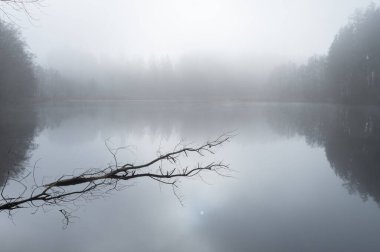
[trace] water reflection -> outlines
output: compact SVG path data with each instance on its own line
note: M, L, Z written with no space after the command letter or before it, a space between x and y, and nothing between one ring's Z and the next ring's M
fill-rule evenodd
M344 107L327 105L214 103L179 103L141 102L111 103L104 104L63 104L38 107L38 115L20 122L20 132L26 132L21 164L25 160L38 124L41 129L35 137L35 142L40 145L33 152L32 160L42 157L40 174L54 173L53 178L74 168L103 167L110 159L103 142L106 138L123 139L124 144L138 144L142 146L137 153L144 161L154 155L158 144L171 146L182 138L196 142L211 138L225 131L237 130L238 136L221 150L216 159L222 158L238 171L237 179L219 180L211 186L195 180L182 185L186 207L181 207L171 193L148 181L131 188L104 201L86 203L79 214L80 218L68 231L61 232L59 218L51 212L42 216L16 215L15 220L18 226L12 227L7 219L1 223L5 230L0 233L4 240L2 244L4 251L77 251L79 246L81 251L125 251L127 245L131 251L351 251L378 251L380 244L377 234L380 230L380 212L378 208L380 188L377 184L379 173L376 168L379 153L380 133L380 111L375 108ZM359 197L349 195L342 185L342 179L350 193L355 192L369 200L364 204ZM21 243L15 242L21 236L25 242Z
M324 148L328 160L337 175L345 181L345 185L350 193L359 193L362 198L366 199L370 196L378 203L380 203L380 186L378 182L380 178L380 170L377 168L380 160L380 112L377 108L332 106L315 106L303 107L299 106L294 108L286 108L282 110L282 121L281 116L273 117L273 124L278 132L296 134L305 136L307 143L312 146L319 146Z
M33 109L29 109L25 108L14 108L10 109L2 108L0 111L1 122L0 120L0 137L1 141L0 148L0 186L2 186L8 176L12 178L24 170L26 163L29 157L30 152L34 147L33 142L37 129L37 120L35 111Z
M380 203L380 173L376 166L380 160L380 111L375 108L333 106L329 105L238 104L198 103L172 103L146 102L112 103L105 104L91 104L59 105L42 107L40 111L40 124L48 128L58 128L50 137L53 141L71 144L81 142L92 141L99 134L104 139L110 136L126 137L122 134L143 135L147 133L153 137L157 135L168 139L173 132L192 140L201 140L225 131L235 130L244 135L243 141L252 142L260 140L271 141L275 132L278 137L285 137L304 136L308 145L323 147L331 166L339 177L343 179L350 193L357 192L365 199L370 196ZM22 118L24 122L20 121L16 124L24 127L23 131L11 132L24 142L17 144L19 149L14 152L19 156L2 155L9 158L4 164L12 162L11 157L18 160L16 167L25 160L27 151L34 133L33 115L26 118L22 116L13 117L14 122ZM11 139L3 125L4 135ZM2 146L11 146L9 143Z
M358 192L364 200L371 196L377 203L380 203L380 172L378 164L380 163L380 115L378 109L364 109L357 108L353 109L341 109L337 115L334 121L330 123L330 130L326 132L326 139L324 145L327 157L336 174L344 180L349 192Z

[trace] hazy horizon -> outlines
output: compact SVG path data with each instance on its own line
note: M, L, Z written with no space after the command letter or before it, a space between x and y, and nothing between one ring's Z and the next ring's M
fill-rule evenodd
M265 0L109 0L0 0L0 140L0 203L1 247L3 251L58 252L192 251L211 252L237 251L284 252L292 251L327 252L380 251L380 183L380 0Z
M175 62L189 55L202 55L247 60L268 58L274 64L289 62L304 63L312 55L326 54L339 28L346 24L356 9L365 9L371 2L380 3L380 1L360 1L356 0L320 1L313 0L303 1L299 0L291 1L276 0L264 1L225 0L221 1L211 0L176 1L172 0L156 1L149 0L139 1L126 1L116 0L111 3L104 1L62 1L52 0L42 2L41 6L29 7L31 18L22 13L12 13L14 23L18 26L31 51L35 56L35 61L44 67L57 67L61 61L56 59L63 55L69 58L79 54L91 57L96 60L123 60L148 62L156 58L168 58Z

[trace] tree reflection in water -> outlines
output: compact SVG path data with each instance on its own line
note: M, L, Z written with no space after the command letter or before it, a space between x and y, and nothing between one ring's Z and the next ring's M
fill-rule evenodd
M12 178L16 176L25 169L26 162L29 157L30 151L34 148L33 141L37 131L37 119L35 111L32 109L22 108L2 108L0 111L0 137L1 141L0 148L0 186L2 186L8 176Z
M126 105L95 105L60 107L56 107L40 110L38 118L36 112L31 110L9 109L0 111L1 120L0 125L0 135L2 142L0 146L0 184L3 184L7 176L13 177L22 172L30 152L34 147L33 142L38 126L52 128L57 127L66 120L80 117L82 128L75 131L74 136L79 140L81 135L95 136L100 129L106 128L108 124L114 129L127 128L129 132L139 133L145 126L149 125L151 131L166 136L171 134L174 127L181 135L191 139L201 136L213 135L212 132L219 132L223 130L236 129L243 132L249 142L258 135L252 132L263 130L257 125L262 125L290 138L297 135L304 136L309 145L325 148L326 156L333 170L342 180L350 193L358 193L364 199L371 197L380 205L380 170L377 166L380 162L380 112L377 108L359 107L350 107L327 105L307 105L303 104L277 105L230 104L226 105L213 104L183 105L173 106L169 103L157 104L134 103ZM203 118L208 118L206 123Z
M298 134L305 136L308 143L313 146L319 146L325 149L326 156L332 168L339 177L345 182L344 186L348 189L349 193L358 193L365 200L370 196L380 205L380 171L379 167L380 159L380 112L377 108L359 107L329 106L300 106L294 109L283 108L281 113L275 113L279 116L272 117L272 123L278 131L283 132L285 128L290 135Z

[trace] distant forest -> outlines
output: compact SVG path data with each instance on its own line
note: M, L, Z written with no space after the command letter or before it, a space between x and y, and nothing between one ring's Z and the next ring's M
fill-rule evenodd
M380 10L375 4L371 4L365 11L361 11L357 10L347 25L341 28L336 36L326 56L317 56L311 57L306 65L298 67L293 64L286 65L277 69L271 77L270 84L276 96L280 100L310 102L323 102L353 104L380 104Z
M370 4L364 12L357 10L347 25L341 28L330 47L327 55L310 57L307 64L299 66L293 63L278 66L264 78L260 77L255 65L240 67L224 61L195 58L185 58L175 65L167 58L152 61L146 65L135 62L127 62L114 64L97 60L88 63L77 62L81 67L73 74L63 73L53 69L45 69L33 63L33 58L17 29L4 21L0 21L0 102L12 104L31 101L87 99L161 99L184 100L234 100L331 103L356 104L380 104L380 9L374 4Z
M15 27L0 20L0 102L3 104L16 104L25 103L31 100L35 96L37 88L38 88L32 54L28 51L25 43L21 38L20 34Z

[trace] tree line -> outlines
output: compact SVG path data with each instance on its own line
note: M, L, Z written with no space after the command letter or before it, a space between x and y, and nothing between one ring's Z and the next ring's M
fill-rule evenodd
M290 63L277 67L265 79L257 73L261 70L252 64L246 68L216 59L212 60L205 58L190 58L183 60L175 69L169 58L151 61L146 67L137 62L114 65L106 62L88 67L88 75L84 78L82 68L77 75L64 73L51 69L45 69L34 64L32 55L17 29L10 24L0 20L0 102L9 104L24 103L33 99L55 100L60 99L175 99L238 99L262 101L303 102L358 104L380 104L380 10L375 4L371 4L363 11L356 10L349 23L340 29L332 43L327 55L311 57L306 64L300 66Z
M365 11L357 10L351 18L349 23L340 29L333 41L326 55L311 57L306 65L298 66L294 64L283 65L275 70L268 83L274 93L270 93L280 100L289 101L312 102L324 102L350 104L380 104L380 9L374 4L370 4Z
M3 104L16 104L25 103L34 97L37 86L37 82L35 76L33 58L19 32L13 25L0 20L0 102Z

